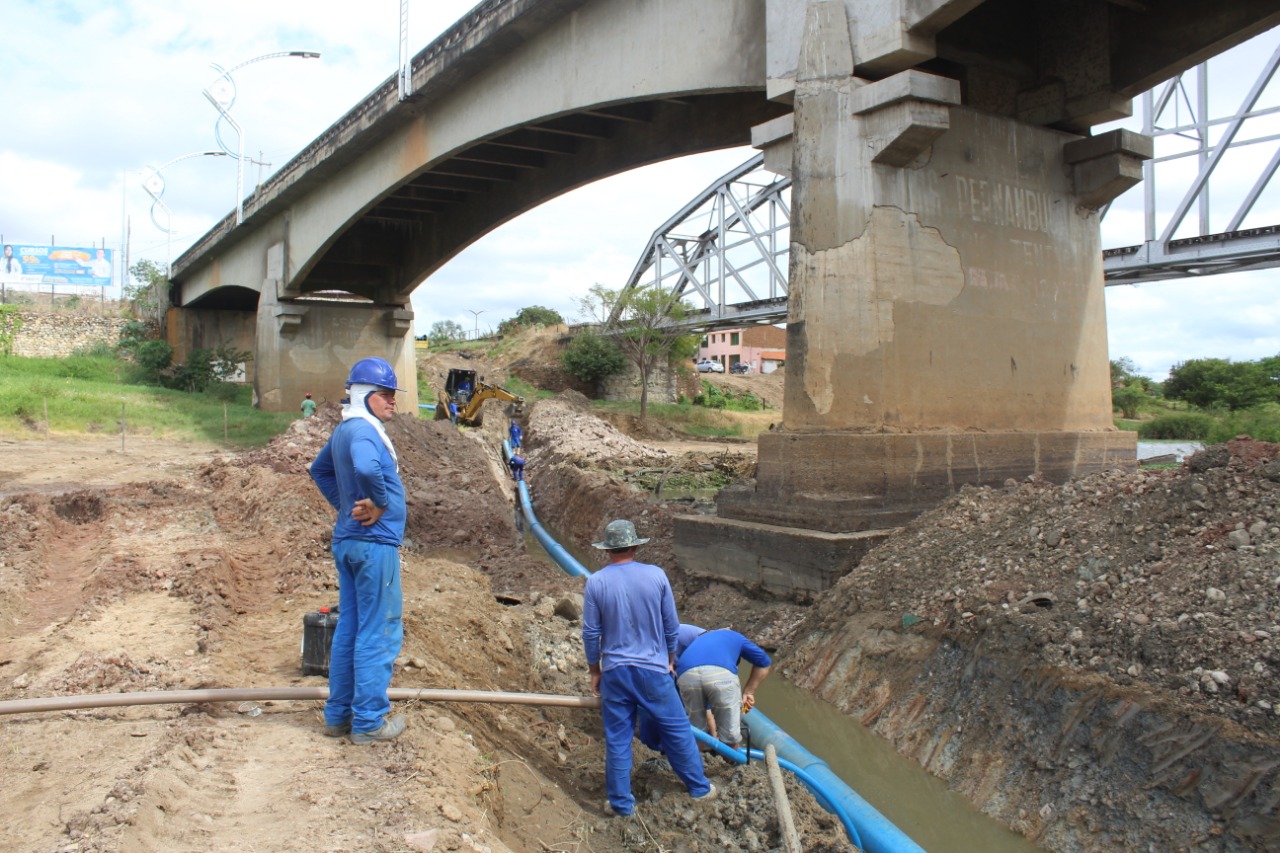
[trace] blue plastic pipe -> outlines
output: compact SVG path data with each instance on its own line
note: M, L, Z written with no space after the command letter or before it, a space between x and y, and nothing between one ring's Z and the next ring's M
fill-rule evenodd
M780 762L784 759L805 773L812 782L804 782L820 801L826 799L833 807L828 809L837 815L847 814L862 840L852 840L869 853L925 853L920 846L861 797L832 771L828 765L774 723L757 708L751 711L747 717L753 746L773 744Z
M856 793L820 759L780 728L757 708L751 711L747 719L753 744L774 745L781 766L796 775L814 795L821 806L839 819L852 843L869 853L926 853L921 847ZM570 575L587 577L591 572L550 536L536 519L526 482L520 481L518 487L523 514L535 536L554 562ZM746 763L747 753L729 747L704 732L694 729L695 737L718 753L740 763ZM504 459L512 455L509 441L503 440ZM751 758L763 759L763 751L752 749Z
M520 481L517 485L522 510L527 523L541 545L554 562L570 575L587 578L591 573L545 530L534 514L530 494L525 481ZM503 440L504 459L509 459L511 455L510 441Z

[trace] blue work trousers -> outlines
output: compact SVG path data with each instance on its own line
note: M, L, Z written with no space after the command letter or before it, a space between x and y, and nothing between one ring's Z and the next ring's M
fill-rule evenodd
M350 723L353 732L370 732L379 728L391 707L387 694L394 662L400 651L403 637L402 604L399 552L397 546L360 540L342 540L332 544L339 581L339 618L332 641L329 670L330 695L325 707L325 721L329 726Z
M643 709L652 719L659 732L665 754L673 770L683 783L691 796L700 797L708 793L710 788L695 740L674 682L669 673L623 665L603 671L601 679L601 708L606 746L605 764L606 790L611 807L617 814L629 814L634 811L635 801L631 788L632 744L639 709Z

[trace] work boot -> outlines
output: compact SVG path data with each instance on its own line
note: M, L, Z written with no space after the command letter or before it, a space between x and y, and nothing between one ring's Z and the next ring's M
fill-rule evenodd
M389 741L400 735L405 730L405 723L403 717L398 716L384 719L383 724L377 729L367 732L352 732L350 736L351 742L355 744L370 744L381 741Z
M351 730L351 724L349 721L341 724L326 724L324 730L325 737L341 737L350 734Z
M694 799L703 802L713 800L718 797L719 792L716 786L712 783L709 788L708 792L700 796L694 797Z

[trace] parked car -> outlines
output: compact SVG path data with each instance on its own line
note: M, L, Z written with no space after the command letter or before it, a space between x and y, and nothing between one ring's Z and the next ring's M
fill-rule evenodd
M738 361L730 365L729 372L735 374L746 374L750 372L750 365L746 362Z
M696 369L700 372L709 372L724 373L724 367L720 362L709 359L704 359L696 362Z

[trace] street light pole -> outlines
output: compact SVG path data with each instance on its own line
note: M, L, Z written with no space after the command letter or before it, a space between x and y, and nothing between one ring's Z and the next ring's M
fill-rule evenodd
M486 311L483 310L477 311L470 309L466 309L471 313L473 313L475 321L475 325L473 333L473 339L478 339L478 316Z
M163 170L180 161L201 156L228 156L222 151L202 151L189 153L172 159L158 167L147 167L151 173L143 179L142 184L143 188L153 200L150 213L153 224L167 235L167 250L165 271L166 276L170 273L172 258L171 245L171 212L169 208L161 199L165 189L165 184L162 174ZM155 208L157 204L162 208L166 217L166 224L162 227L155 217Z
M231 116L229 112L236 100L236 88L232 73L248 65L269 59L293 57L307 59L318 59L321 53L313 51L279 51L258 56L240 63L229 69L224 69L214 62L211 66L219 75L201 92L219 113L219 123L224 119L229 122L237 134L237 148L234 154L224 145L215 123L215 138L224 153L237 158L236 198L236 225L243 224L243 182L244 140L242 128Z

